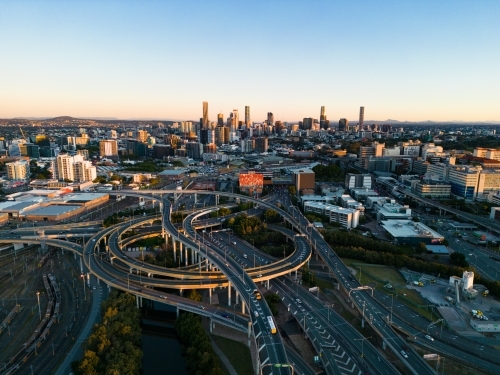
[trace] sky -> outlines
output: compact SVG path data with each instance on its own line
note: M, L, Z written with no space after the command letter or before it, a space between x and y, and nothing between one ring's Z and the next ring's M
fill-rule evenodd
M0 118L70 116L77 117L150 118L169 120L198 120L202 115L202 101L209 102L209 119L215 122L220 111L226 119L232 109L238 109L242 119L245 106L250 106L252 121L260 122L266 119L267 112L273 112L275 120L296 121L306 117L320 118L320 106L325 106L328 119L335 122L342 118L357 120L360 106L365 106L365 120L434 121L500 121L500 1L423 0L413 1L390 0L320 1L309 0L195 1L97 1L1 0L0 8Z

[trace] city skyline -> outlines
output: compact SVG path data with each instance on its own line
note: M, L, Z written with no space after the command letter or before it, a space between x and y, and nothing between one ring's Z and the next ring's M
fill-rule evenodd
M276 121L298 121L305 117L320 118L319 108L325 105L328 121L337 122L343 117L352 121L358 118L360 105L366 108L365 120L384 121L388 119L415 122L432 121L499 122L500 52L499 27L495 16L500 13L500 3L496 1L471 2L457 1L402 3L397 1L341 3L321 1L311 4L307 2L238 4L224 1L150 3L144 4L133 1L99 3L93 2L28 1L24 2L5 1L0 17L0 46L5 52L0 73L0 118L73 116L79 118L198 120L200 116L199 102L208 101L212 109L210 121L218 121L214 114L221 112L226 116L234 109L244 110L249 105L253 122L263 122L271 111ZM313 20L310 28L298 27L306 19Z

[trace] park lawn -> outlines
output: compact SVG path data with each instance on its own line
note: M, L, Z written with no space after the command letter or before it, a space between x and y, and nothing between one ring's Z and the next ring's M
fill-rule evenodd
M231 363L234 368L239 375L253 375L253 368L252 361L249 348L242 343L219 336L213 334L212 337L218 346L222 351Z
M391 293L397 293L398 296L404 294L404 297L413 303L409 303L404 299L399 299L399 301L427 319L431 320L433 315L427 308L419 308L414 305L427 305L427 303L416 290L406 288L406 281L396 268L380 265L373 265L355 260L349 259L342 259L343 262L350 267L356 270L356 274L355 277L359 280L360 273L358 268L361 267L361 273L362 283L366 285L374 285L376 289L390 295ZM384 288L385 283L379 281L374 279L371 276L384 281L389 281L393 287L393 289L388 289Z

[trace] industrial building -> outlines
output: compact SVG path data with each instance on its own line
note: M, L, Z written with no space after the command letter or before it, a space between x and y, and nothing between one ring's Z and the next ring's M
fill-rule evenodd
M443 236L430 228L421 223L410 220L385 220L381 222L381 224L384 230L397 241L398 244L415 245L420 243L429 244L441 244L444 240L444 236Z
M8 201L0 203L0 214L6 213L10 219L15 219L23 221L57 221L69 219L89 211L105 203L109 200L109 194L105 193L74 193L70 190L62 189L57 191L53 190L34 190L12 194L6 197Z

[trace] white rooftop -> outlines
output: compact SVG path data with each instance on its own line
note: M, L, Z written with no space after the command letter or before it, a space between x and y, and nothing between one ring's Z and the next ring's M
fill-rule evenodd
M392 236L396 238L401 237L414 237L433 238L444 239L444 237L430 228L423 224L419 222L415 222L411 220L383 220L381 222L384 229L388 231Z

